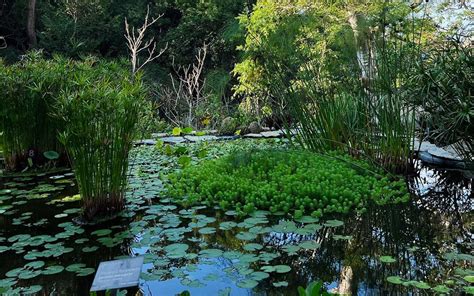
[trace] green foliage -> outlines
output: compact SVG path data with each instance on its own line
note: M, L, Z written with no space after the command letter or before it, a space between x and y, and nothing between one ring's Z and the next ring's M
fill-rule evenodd
M60 120L50 116L56 97L63 88L67 87L70 82L66 77L71 69L71 61L58 57L48 60L42 59L41 52L32 52L24 57L22 62L10 66L0 63L0 95L2 99L2 107L0 111L0 128L4 152L6 158L7 168L12 170L24 168L27 159L29 149L34 149L41 157L43 152L52 150L62 152L62 146L57 140L57 132L63 128Z
M215 160L205 162L198 166L187 167L181 172L170 176L169 194L185 204L190 205L203 201L210 205L216 203L224 209L236 209L240 212L252 212L258 209L264 210L290 212L299 217L306 213L316 217L333 212L346 213L354 207L363 209L369 200L382 204L389 202L405 201L409 198L405 184L401 181L395 182L370 172L370 165L364 162L355 160L348 157L329 156L322 156L300 150L276 151L254 151L237 153Z
M124 194L127 182L128 155L135 135L140 107L144 100L145 93L140 78L131 78L126 68L116 63L97 62L94 66L87 64L81 64L79 70L74 75L76 88L62 93L57 105L57 115L64 120L64 130L60 135L60 139L66 148L73 165L83 203L84 215L88 220L97 215L107 215L121 210L124 205Z
M447 40L433 42L424 53L424 57L417 66L417 70L414 76L411 93L417 104L422 106L427 113L426 123L428 130L428 136L440 145L452 145L467 160L474 160L474 99L472 91L474 87L473 66L474 61L472 48L462 45L462 38L455 34Z
M240 19L241 25L246 28L246 36L245 45L240 48L244 51L244 59L234 67L234 72L237 76L238 84L235 89L236 93L245 97L243 108L249 112L260 114L261 108L268 106L272 109L280 109L286 105L284 101L272 92L276 77L289 81L297 77L307 63L311 63L321 82L317 87L333 91L342 86L347 87L348 82L352 83L357 79L352 69L357 67L357 62L355 56L355 45L353 40L351 28L346 20L346 12L336 5L311 1L289 1L259 0L255 6L251 15L242 15ZM272 71L266 71L266 67L269 60L279 68Z
M324 296L335 295L337 294L333 294L326 291L323 286L323 282L319 281L320 282L314 282L310 283L306 289L302 287L298 287L298 295L301 296Z
M328 6L314 5L304 13L291 12L299 32L306 32L307 27L315 22L305 23L312 17L319 17L317 33L313 40L316 46L306 45L307 50L303 51L299 48L291 49L284 54L292 59L282 59L280 54L268 40L253 41L267 53L266 59L260 59L261 72L270 78L267 90L270 96L281 102L276 105L277 113L284 115L288 113L298 124L298 140L305 147L318 152L323 152L337 149L352 154L363 156L391 172L406 171L412 160L412 141L415 131L414 108L406 103L406 91L405 86L415 50L414 34L405 33L403 40L387 37L392 30L402 30L408 21L403 18L407 15L406 4L397 2L395 6L361 4L373 10L370 14L366 14L349 27L344 18L354 13L354 7L348 7L337 3ZM366 32L371 39L367 48L360 48L360 31L364 31L367 26L374 26ZM399 18L404 19L403 25L399 25ZM289 6L295 10L299 6Z

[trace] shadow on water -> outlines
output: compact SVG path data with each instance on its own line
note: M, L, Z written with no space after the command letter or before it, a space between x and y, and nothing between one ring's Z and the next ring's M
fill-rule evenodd
M283 233L267 227L281 222L283 217L263 215L253 224L225 228L223 223L237 220L216 209L196 208L194 213L184 211L164 198L145 200L139 196L161 195L160 184L154 171L145 169L134 176L135 180L157 182L154 190L143 189L140 182L132 183L134 191L128 212L123 217L96 227L71 225L71 218L77 216L79 201L65 202L60 199L76 194L77 190L68 172L40 177L1 178L0 187L0 280L13 269L21 267L29 262L44 261L45 267L53 265L67 267L80 262L85 265L75 270L48 275L34 271L15 278L16 286L42 285L41 295L87 295L95 273L87 268L97 268L99 262L130 255L146 254L140 289L144 295L172 295L187 290L193 295L216 295L230 291L230 295L295 295L297 286L305 286L313 280L322 280L330 290L358 295L423 295L424 291L409 285L395 285L385 280L390 276L398 276L404 280L424 281L432 286L444 282L451 276L453 268L472 269L473 262L469 260L450 260L445 254L454 253L471 254L473 249L473 201L472 180L465 177L462 172L427 168L419 164L419 175L409 178L408 183L413 195L411 201L405 204L368 207L365 213L330 218L343 220L343 226L318 224L310 234L303 232ZM290 272L269 272L270 276L256 273L263 266L291 266ZM238 234L251 227L258 235L242 239ZM297 246L306 241L311 241L313 245L293 251L287 245ZM251 288L253 282L245 282L247 275L263 277L257 280L258 286ZM390 263L379 262L384 255L395 259ZM172 251L166 245L185 243L181 248L177 244ZM11 239L20 234L28 235L22 239ZM203 254L206 249L218 250L213 253ZM191 223L202 223L197 227L190 227ZM245 246L252 243L257 250ZM305 226L297 222L298 229ZM53 252L36 254L48 250ZM31 243L34 238L40 242Z

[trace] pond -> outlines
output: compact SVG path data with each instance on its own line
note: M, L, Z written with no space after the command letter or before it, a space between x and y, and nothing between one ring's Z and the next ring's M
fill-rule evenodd
M0 290L12 295L24 294L59 295L87 295L99 263L116 258L145 255L139 288L144 295L175 295L187 290L193 295L296 295L298 286L306 287L311 281L322 281L328 290L356 295L429 295L439 292L461 296L462 291L472 293L473 258L473 201L472 180L465 177L462 172L431 169L418 163L419 175L407 178L412 194L410 202L397 205L369 206L365 213L330 216L319 220L307 216L293 221L285 215L272 215L268 212L258 211L250 216L238 217L234 211L223 211L216 207L200 205L184 209L167 197L164 185L167 173L180 169L178 156L159 153L154 146L136 148L131 158L130 181L127 210L114 220L95 226L80 226L73 222L80 209L74 177L70 170L65 170L33 175L2 177L0 185ZM183 153L201 155L204 148L207 152L205 158L213 158L231 151L237 147L264 147L283 144L243 139L241 143L194 144L188 147L183 146ZM137 289L122 290L134 296ZM192 157L192 164L199 162L199 157Z

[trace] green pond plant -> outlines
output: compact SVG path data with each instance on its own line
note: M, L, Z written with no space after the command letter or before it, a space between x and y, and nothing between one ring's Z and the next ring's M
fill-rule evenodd
M404 180L394 181L375 171L369 163L333 153L332 156L324 156L302 150L266 150L261 151L239 152L214 160L204 161L201 165L185 167L182 171L169 175L168 193L186 205L192 205L203 201L209 205L217 204L224 209L230 209L248 213L258 210L291 213L297 218L307 215L319 217L327 213L346 213L355 208L363 210L370 200L380 204L405 201L410 198Z
M89 220L99 215L108 216L124 209L124 196L127 183L128 158L133 142L141 105L144 100L145 92L140 76L130 77L125 68L118 63L107 62L95 62L87 64L82 64L83 69L75 74L75 89L64 91L58 101L56 113L64 122L63 132L59 136L60 140L64 145L71 160L78 183L83 205L83 217Z
M42 53L37 51L26 54L22 61L13 65L6 65L0 61L0 96L2 100L2 106L0 110L0 134L7 170L19 170L37 163L42 159L44 160L43 153L49 151L63 152L64 150L57 138L57 133L63 128L59 119L50 115L58 94L65 85L70 82L67 78L72 64L69 60L59 57L48 60L42 59Z

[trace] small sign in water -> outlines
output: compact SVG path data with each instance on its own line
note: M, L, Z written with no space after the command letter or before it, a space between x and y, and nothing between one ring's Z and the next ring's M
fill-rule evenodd
M137 286L139 282L139 278L144 259L144 257L135 257L133 258L102 262L100 264L97 271L90 291L99 291L111 289L116 289Z

